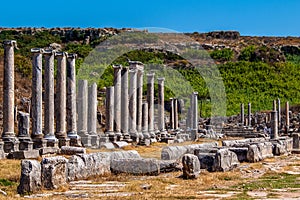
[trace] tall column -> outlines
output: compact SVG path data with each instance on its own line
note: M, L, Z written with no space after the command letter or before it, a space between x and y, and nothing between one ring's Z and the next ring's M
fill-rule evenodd
M148 111L148 115L149 115L148 120L149 126L148 124L149 133L151 137L152 138L156 138L156 136L154 132L154 76L155 74L153 73L149 73L151 74L147 74L147 93Z
M98 84L94 83L90 86L89 85L88 94L88 132L90 135L94 135L97 134L97 85Z
M142 105L142 131L143 134L145 139L150 139L150 136L148 130L148 103L146 102L145 101Z
M164 116L164 82L165 78L159 78L157 79L158 81L158 128L161 134L161 136L162 138L166 136L165 123Z
M240 122L243 127L244 125L244 105L242 102L240 106L241 108L241 114L240 112L241 117L241 121Z
M286 134L290 133L289 132L290 123L289 116L289 102L287 101L285 106L286 108Z
M277 139L278 137L278 126L277 115L277 111L275 110L276 111L271 111L271 119L272 129L270 137L272 139Z
M138 68L137 75L137 132L139 136L139 139L143 139L142 128L142 113L143 89L143 72L144 74L143 66L140 66L140 68Z
M169 119L170 123L170 129L173 130L174 130L174 99L172 98L170 98L170 121Z
M109 136L110 140L115 140L114 127L114 88L113 86L106 88L106 134Z
M251 104L249 101L248 106L248 126L251 127Z
M65 52L56 52L57 64L56 88L55 111L56 128L55 133L56 136L59 140L59 146L69 146L70 139L68 137L67 139L66 126L66 93L67 95L66 88L66 61L67 53Z
M85 147L90 147L91 145L91 138L89 134L88 133L88 108L88 81L86 80L80 80L79 79L78 84L77 105L77 117L78 115L77 122L77 128L78 134L81 138L81 140Z
M89 86L88 93L88 134L90 135L91 141L91 145L97 147L99 146L99 137L97 134L97 103L98 105L97 96L97 85L98 84L94 83L93 84Z
M76 100L76 77L75 60L78 56L75 54L68 54L67 59L67 134L70 139L70 145L73 146L81 146L81 139L79 135L77 133L77 121Z
M4 141L4 151L7 152L14 151L18 150L18 141L15 134L14 129L14 94L14 48L17 46L16 41L12 40L8 41L4 41L3 43L4 47L4 73L3 90L4 88L3 95L3 129L2 138Z
M128 68L126 67L127 68L122 68L121 75L121 88L122 86L121 93L121 128L124 139L128 140L130 137L128 133L129 114L129 110L128 89Z
M193 121L194 119L194 103L195 105L194 100L194 94L192 93L190 97L190 106L189 121L189 125L190 129L193 129L194 127Z
M193 126L192 125L193 129L198 130L198 102L197 98L198 92L193 92L193 112L192 110L193 114L193 120L192 118Z
M174 104L174 107L173 105L174 109L174 129L177 130L178 130L179 126L178 128L178 99L176 98L174 98L174 102L173 100Z
M115 133L116 135L118 140L120 140L122 135L121 132L121 75L122 65L113 65L114 73L114 121L115 127L114 125Z
M274 101L273 99L273 111L276 111L277 110L276 105L277 104L275 99Z
M281 103L279 98L277 99L278 109L277 108L278 114L277 112L278 118L277 116L278 119L278 129L281 129L281 104L280 106Z
M55 51L51 50L45 50L44 55L45 60L44 75L44 88L45 92L44 99L44 137L47 141L47 146L57 146L58 142L54 134L54 61Z
M136 69L132 69L130 70L129 71L130 78L129 83L129 117L130 115L129 124L129 131L131 136L134 141L138 141L138 137L136 129L136 103L137 97L136 92L136 88L137 80L136 82L137 75L137 71Z
M34 48L36 49L31 49L32 54L33 52L32 69L32 109L31 113L32 119L32 135L31 135L34 142L34 148L38 148L46 146L45 145L45 141L42 140L43 136L42 129L42 58L44 50L39 48Z

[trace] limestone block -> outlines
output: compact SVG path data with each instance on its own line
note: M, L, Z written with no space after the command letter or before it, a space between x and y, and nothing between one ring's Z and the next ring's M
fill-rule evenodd
M186 154L182 157L183 173L183 178L189 179L193 179L198 177L200 173L200 163L198 157L192 154Z
M128 158L126 159L115 159L111 160L111 171L114 173L124 173L136 175L158 175L160 172L160 168L159 162L157 159L149 158Z
M234 152L230 151L227 149L221 149L219 150L218 150L215 156L214 165L213 163L212 171L226 171L233 170L231 169L238 167L240 163L237 156Z
M57 156L55 157L51 157L45 158L41 161L42 177L42 183L45 189L56 189L61 186L66 184L67 182L67 166L68 160L65 158L61 156Z
M81 147L67 146L62 146L61 149L60 153L62 154L69 155L81 154L85 154L86 152L86 148Z
M20 183L17 189L17 191L19 194L23 194L35 192L40 190L42 185L41 180L41 166L39 162L35 160L22 160L21 163L21 174Z

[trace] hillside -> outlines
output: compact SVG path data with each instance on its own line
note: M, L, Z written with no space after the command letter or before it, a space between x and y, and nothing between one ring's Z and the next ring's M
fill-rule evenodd
M220 32L200 33L185 33L190 37L201 44L215 61L222 76L226 90L227 102L227 114L231 115L239 112L239 104L242 103L252 102L253 111L264 110L271 109L273 99L280 98L282 102L290 101L292 106L300 103L300 84L298 78L300 75L300 37L259 37L241 36L238 32L232 31L218 31ZM53 43L61 44L61 50L77 53L79 57L76 62L76 67L80 68L82 62L92 49L100 43L108 38L123 32L131 32L136 30L130 29L122 29L106 28L102 29L56 28L51 29L37 28L28 28L10 29L0 28L0 42L6 39L15 39L18 43L19 50L16 50L15 62L16 64L16 100L20 109L24 109L21 103L25 98L29 98L31 83L31 59L30 48L37 47L47 47ZM181 57L173 53L155 50L152 51L146 50L128 52L113 62L127 65L127 59L141 61L147 64L152 63L164 64L168 67L172 67L189 80L194 89L199 92L199 96L202 106L200 109L202 116L210 116L210 102L207 100L209 96L204 80L188 61ZM112 84L112 79L111 68L109 68L98 83L99 87L107 86ZM3 48L0 48L0 82L2 86L3 66ZM166 88L166 99L172 96L172 92ZM0 99L2 102L2 94Z

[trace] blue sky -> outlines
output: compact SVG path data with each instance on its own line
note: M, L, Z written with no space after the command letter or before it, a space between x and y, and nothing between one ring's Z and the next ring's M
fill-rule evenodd
M143 0L122 1L114 0L98 1L94 0L90 1L76 0L71 1L57 0L45 1L47 0L33 0L29 1L19 0L1 1L0 22L0 27L26 27L30 26L39 27L112 27L120 28L125 27L139 28L144 27L157 27L166 28L182 32L205 32L217 30L237 30L243 35L290 36L300 36L300 0L204 0L192 0L188 1L178 0L169 1L163 0L141 1Z

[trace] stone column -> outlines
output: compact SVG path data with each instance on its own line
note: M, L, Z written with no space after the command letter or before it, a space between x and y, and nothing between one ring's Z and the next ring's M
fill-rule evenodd
M240 122L243 127L244 125L244 121L245 123L244 116L244 104L243 103L240 105L241 109L241 121Z
M249 101L248 106L248 126L251 127L251 104Z
M109 137L112 142L116 141L116 137L114 133L114 88L113 86L106 88L106 133Z
M45 93L44 98L44 137L47 141L47 146L58 146L58 141L54 133L54 61L55 51L51 50L45 50L44 55L45 60L44 75L44 89Z
M136 104L137 96L136 92L137 92L136 88L137 80L136 81L137 75L137 71L136 69L132 69L130 70L129 71L130 78L129 83L129 117L130 115L129 124L129 130L131 137L134 141L138 142L138 135L136 129L136 109L137 105Z
M97 98L97 85L98 84L94 83L90 86L89 85L88 94L88 134L90 135L91 139L91 145L95 147L98 147L99 145L99 137L97 134L97 107L98 103Z
M272 123L271 121L272 127L272 129L270 137L272 139L277 139L278 137L278 124L277 115L277 111L271 111L271 117Z
M154 75L156 74L152 73L149 73L151 74L147 74L147 93L148 111L149 116L148 119L149 126L148 124L149 133L151 137L151 138L155 139L156 137L155 133L154 132Z
M19 146L19 150L32 150L33 148L33 143L30 138L30 132L29 134L30 124L30 117L29 113L24 113L26 112L19 111L18 114L18 137L20 142Z
M190 129L193 129L194 127L193 121L194 119L194 110L193 112L194 108L194 103L195 105L194 100L194 94L192 93L190 97L190 111L189 116L190 120L189 121L189 125Z
M32 121L32 136L31 134L34 144L34 148L38 148L45 147L47 141L43 140L42 125L42 58L44 50L39 48L34 48L36 49L30 49L33 54L32 65L33 63L32 70L32 109L31 113Z
M279 97L277 101L278 106L278 110L277 108L278 114L277 112L278 118L278 129L281 129L281 103Z
M192 123L193 121L193 127L192 125L193 129L199 130L198 129L198 102L197 98L198 92L193 92L193 116Z
M128 133L129 114L129 110L128 89L128 68L126 67L127 68L122 68L121 75L121 88L122 86L121 93L121 128L123 136L126 141L130 139L130 137Z
M78 56L75 54L68 54L67 59L67 134L70 139L70 145L73 146L81 146L81 139L79 135L77 133L77 121L76 100L76 77L75 60Z
M160 78L156 79L158 80L158 128L160 132L162 138L166 137L167 132L166 132L165 128L164 111L164 82L165 78Z
M275 99L274 101L273 99L273 111L277 111L276 104L277 104Z
M289 132L290 123L289 116L289 102L287 101L285 106L286 108L286 134L290 133Z
M173 105L174 109L174 129L177 130L178 130L179 126L178 125L178 99L176 98L174 98L174 102L173 100L174 104L174 107Z
M117 135L117 140L121 140L122 139L121 136L122 136L121 131L121 75L122 65L113 65L114 73L114 121L115 127L114 125L115 133L116 137Z
M88 113L88 81L86 80L79 80L78 83L78 88L77 93L78 91L77 98L77 112L78 116L77 121L77 128L78 134L81 138L81 140L84 146L86 147L90 147L91 145L91 139L87 129Z
M66 93L67 95L66 88L66 61L67 53L65 52L56 52L57 64L56 88L55 110L56 124L56 129L55 134L56 136L59 140L59 146L69 146L70 142L70 140L67 136L66 129Z
M142 105L142 131L143 134L145 139L150 139L150 136L148 130L148 103L146 102L145 101Z
M16 151L18 150L18 146L19 144L14 131L14 96L14 49L16 46L16 41L12 40L8 41L4 41L3 43L4 47L4 69L3 92L3 129L2 138L4 142L4 151L7 152Z
M137 75L137 131L139 138L139 139L143 139L142 128L142 113L143 95L143 72L144 74L143 66L140 66L140 68L138 68Z
M169 119L170 123L170 129L173 130L174 130L174 101L173 103L174 99L172 98L170 98L170 121Z
M191 116L190 118L191 114L191 108L190 106L187 110L186 121L186 131L190 129L191 129Z

